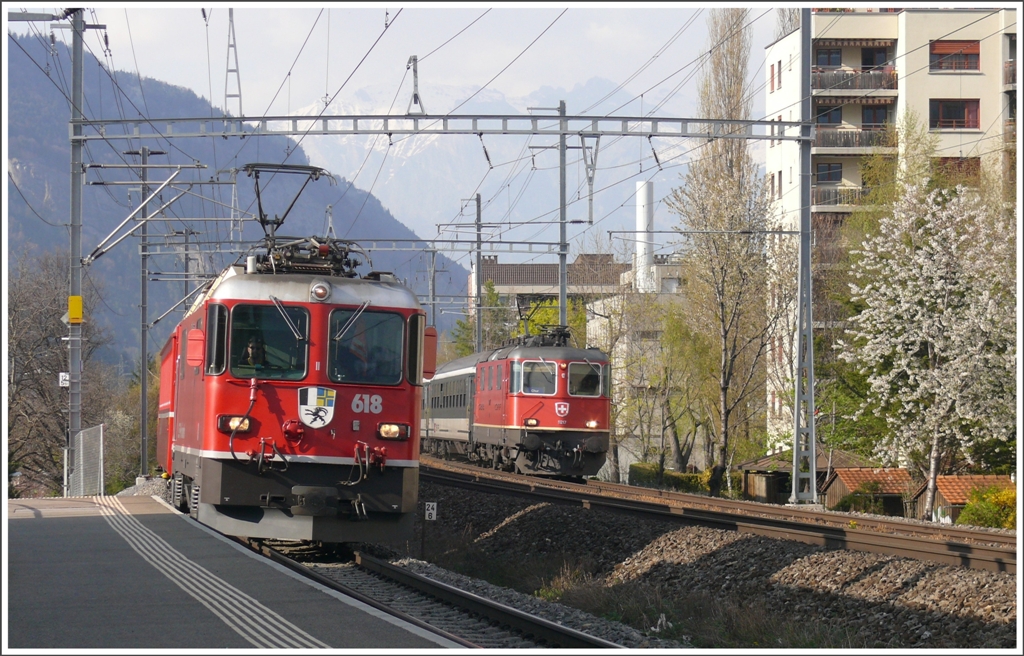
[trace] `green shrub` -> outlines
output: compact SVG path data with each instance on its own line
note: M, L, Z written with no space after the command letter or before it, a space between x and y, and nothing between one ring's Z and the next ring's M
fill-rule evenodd
M859 485L857 489L840 499L832 509L845 512L859 512L873 514L885 514L883 502L877 495L881 492L881 483L877 481L865 481Z
M656 463L634 463L629 466L628 483L631 485L659 489L663 489L695 494L709 494L710 470L700 473L681 473L666 469L662 474L662 479L659 486L658 479L658 467ZM738 493L742 484L742 474L738 472L731 472L733 489Z
M969 501L957 519L956 524L961 525L970 525L984 527L1016 529L1016 489L994 486L986 489L975 489L970 492Z

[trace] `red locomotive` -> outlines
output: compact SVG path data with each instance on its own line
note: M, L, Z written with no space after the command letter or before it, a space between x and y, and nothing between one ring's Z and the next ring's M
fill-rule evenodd
M372 273L360 278L355 272L360 251L354 243L336 239L277 237L270 221L265 255L249 255L245 266L231 265L205 287L162 349L157 445L159 463L173 476L174 503L217 531L239 536L337 542L402 540L410 538L417 500L421 377L431 374L437 340L414 293L388 274Z
M610 366L607 356L599 350L567 347L568 329L559 326L544 335L521 337L501 348L457 359L441 366L424 387L422 452L443 457L459 456L487 467L531 475L575 478L596 475L606 460L609 443L610 402Z

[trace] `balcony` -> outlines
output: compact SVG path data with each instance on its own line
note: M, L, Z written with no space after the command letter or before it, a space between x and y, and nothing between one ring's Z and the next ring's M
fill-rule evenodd
M886 132L883 124L869 124L859 127L826 127L820 124L816 126L813 148L826 148L861 149L885 146Z
M840 69L818 68L812 69L811 87L815 90L897 90L897 73L895 67L887 67L876 68Z
M1016 60L1009 60L1004 63L1003 86L1016 86Z
M860 187L850 187L824 186L814 185L812 188L812 206L836 207L839 206L851 206L859 204L862 199L870 193L870 188Z

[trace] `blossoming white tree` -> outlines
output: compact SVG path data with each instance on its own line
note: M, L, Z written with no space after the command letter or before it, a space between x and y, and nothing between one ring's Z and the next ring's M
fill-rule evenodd
M927 193L919 186L909 186L896 202L890 215L881 218L877 234L866 237L853 268L852 298L865 308L852 319L849 341L839 341L840 357L861 366L870 383L870 396L859 412L870 410L885 418L890 432L878 445L879 454L892 463L914 452L927 453L927 489L923 514L930 518L942 453L958 448L968 458L972 445L981 440L1009 440L1015 436L1015 357L1015 217L965 187Z

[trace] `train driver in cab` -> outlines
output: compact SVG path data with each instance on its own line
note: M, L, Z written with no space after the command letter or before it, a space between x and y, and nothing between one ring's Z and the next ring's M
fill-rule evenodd
M256 367L262 367L266 365L266 348L262 336L257 334L251 336L248 340L242 360L244 364Z

